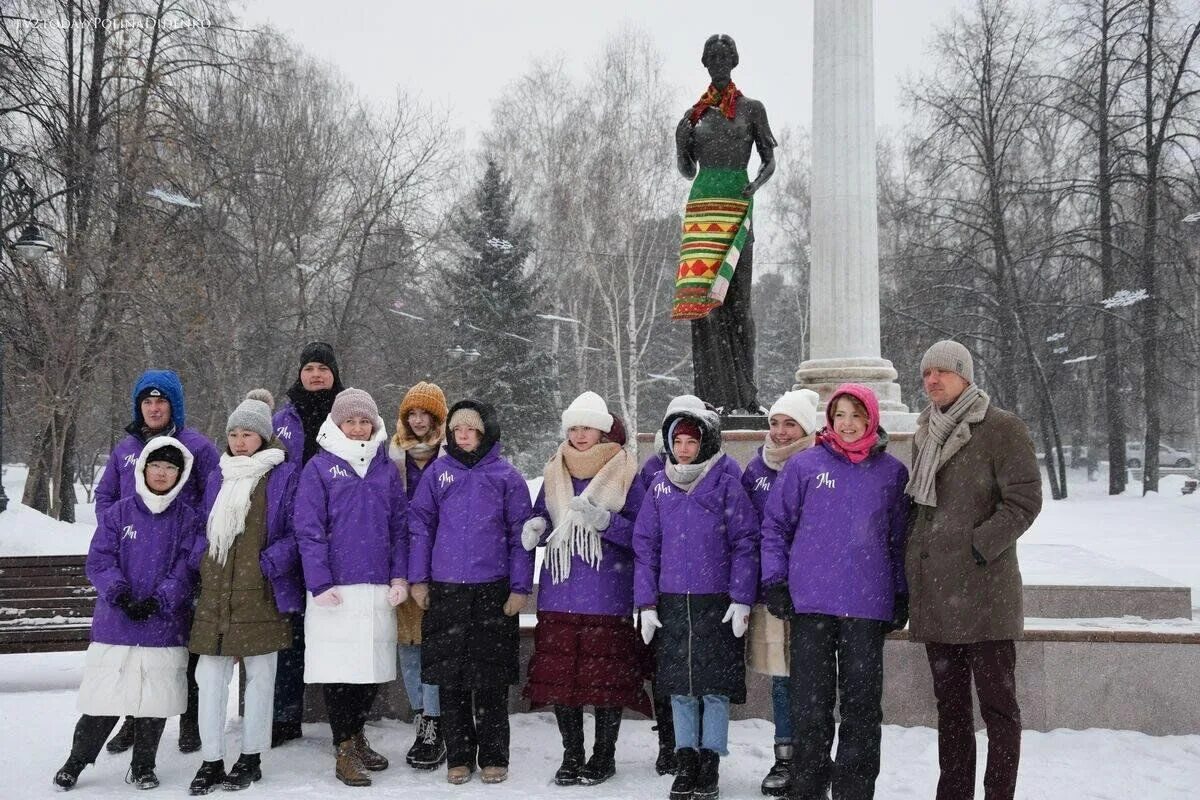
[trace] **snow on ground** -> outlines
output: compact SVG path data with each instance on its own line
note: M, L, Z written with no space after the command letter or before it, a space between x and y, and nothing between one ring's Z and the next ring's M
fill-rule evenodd
M10 465L3 466L3 487L10 501L7 510L0 515L0 555L16 556L33 555L78 554L86 553L95 527L94 504L85 504L82 487L76 486L79 503L76 507L77 522L72 524L56 521L22 504L21 499L27 471L25 465Z
M403 796L424 798L485 796L499 800L538 800L569 797L590 800L667 798L671 778L655 776L652 763L657 744L648 720L625 721L617 749L618 776L601 787L559 788L549 782L561 758L561 745L552 713L513 715L510 780L499 786L483 786L477 780L461 788L445 784L444 769L420 774L403 765L403 755L412 741L413 727L390 719L369 723L367 733L374 747L394 761L369 789L347 789L335 780L327 725L306 724L304 739L264 755L264 779L246 796L265 800L327 797L388 798ZM1063 731L1025 733L1018 796L1023 800L1181 800L1193 798L1200 781L1200 736L1152 737L1132 731ZM27 799L59 796L49 781L66 757L76 716L75 701L83 653L0 656L0 796ZM937 775L936 734L932 729L884 726L882 764L876 795L881 800L926 800L933 796ZM731 723L730 756L721 762L721 796L727 800L761 798L758 785L771 763L772 725L760 719ZM186 786L201 762L199 754L185 756L176 751L177 720L170 720L159 751L158 774L163 784L153 797L186 797ZM75 792L86 798L128 798L133 790L122 782L130 757L102 753L96 764L84 771ZM230 715L227 763L236 758L241 721ZM980 733L980 765L986 744ZM976 797L983 797L981 778Z

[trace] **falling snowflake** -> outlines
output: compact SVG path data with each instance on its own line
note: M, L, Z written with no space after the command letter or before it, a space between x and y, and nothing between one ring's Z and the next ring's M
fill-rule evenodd
M1138 289L1136 290L1121 290L1112 296L1101 301L1101 304L1107 309L1111 309L1132 306L1150 298L1148 292L1144 289Z

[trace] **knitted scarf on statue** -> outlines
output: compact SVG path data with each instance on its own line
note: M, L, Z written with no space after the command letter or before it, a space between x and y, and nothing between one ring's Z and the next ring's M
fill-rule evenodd
M731 80L722 92L711 84L701 98L693 107L691 113L691 123L695 126L709 107L718 107L720 111L727 119L731 120L735 118L737 100L743 95Z
M600 532L584 523L580 516L570 505L574 495L572 479L592 479L580 496L588 499L596 506L616 515L624 507L628 491L637 474L638 466L636 459L618 444L610 442L599 443L583 453L567 442L563 442L544 468L543 490L553 529L546 543L546 557L553 583L558 584L570 577L572 558L578 554L591 568L598 569L603 556Z
M249 456L236 456L226 453L219 458L222 481L207 522L208 555L223 567L234 541L245 529L246 517L250 509L252 493L263 476L286 459L286 451L280 447L268 447Z

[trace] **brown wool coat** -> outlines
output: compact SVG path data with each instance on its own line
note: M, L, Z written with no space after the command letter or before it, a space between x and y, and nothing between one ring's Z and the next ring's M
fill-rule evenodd
M1041 511L1041 480L1034 447L1024 423L1014 415L991 405L981 422L971 426L971 439L936 473L937 508L915 505L906 551L906 570L910 593L910 632L914 641L959 644L1019 638L1023 630L1022 583L1015 544ZM979 564L972 547L986 563Z
M268 654L291 647L291 618L277 610L270 581L262 574L260 554L266 542L266 481L265 476L254 489L244 531L236 538L223 567L206 553L200 567L200 590L189 643L190 652L204 655L247 656Z

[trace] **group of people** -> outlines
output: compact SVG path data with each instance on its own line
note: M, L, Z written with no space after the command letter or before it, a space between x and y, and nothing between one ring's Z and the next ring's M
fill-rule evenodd
M657 773L674 775L671 800L716 800L731 703L746 702L746 668L771 676L776 761L762 783L763 794L809 800L871 798L880 766L884 637L904 627L927 648L939 714L940 800L973 797L975 774L972 678L990 739L985 784L990 799L1013 797L1020 745L1014 642L1023 624L1015 542L1041 510L1040 479L1031 440L1018 418L995 407L975 383L969 351L945 340L927 350L920 367L931 404L919 417L911 470L889 453L876 396L869 387L848 383L834 390L818 423L819 396L806 389L786 393L770 408L767 440L744 470L722 448L720 416L691 394L672 400L656 438L656 453L639 469L621 421L593 391L581 394L562 413L562 442L548 461L534 502L522 475L502 455L499 410L474 399L448 405L438 386L420 382L405 394L391 439L369 393L343 386L331 346L316 341L305 347L287 405L274 414L271 393L254 389L228 416L223 454L185 424L182 387L173 372L147 371L134 386L131 435L114 450L97 491L97 528L86 563L98 595L71 753L53 781L69 790L125 714L110 750L134 749L129 780L140 788L156 787L155 758L166 716L181 715L180 749L203 752L190 793L243 789L262 777L261 753L301 734L304 684L321 684L341 783L362 787L389 764L362 733L380 685L401 677L418 724L406 761L416 770L445 766L449 784L503 782L509 769L509 687L520 682L518 618L534 588L534 551L542 547L534 645L523 693L534 708L552 707L564 746L555 785L596 785L616 774L615 747L625 709L657 717ZM224 744L228 686L239 661L245 682L241 755L227 771ZM584 710L595 711L591 755L585 747ZM841 721L834 753L834 705Z

